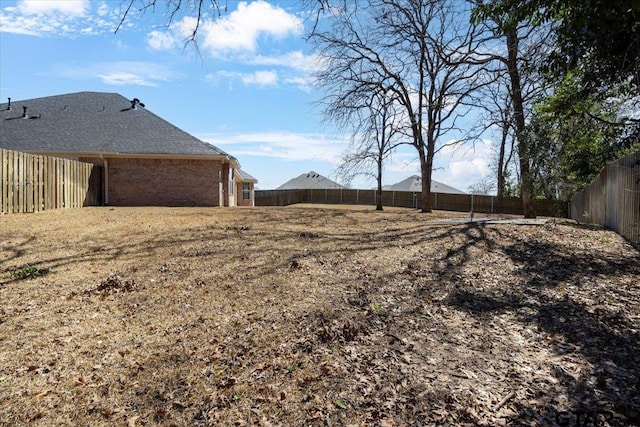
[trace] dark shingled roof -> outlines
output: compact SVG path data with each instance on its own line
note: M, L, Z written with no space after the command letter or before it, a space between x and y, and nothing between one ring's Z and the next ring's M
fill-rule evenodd
M11 150L45 153L120 154L124 155L199 156L220 156L235 160L225 152L183 131L140 105L133 109L131 101L116 93L88 92L76 93L25 100L11 101L11 110L7 109L8 103L0 103L0 147ZM28 118L23 118L23 106L27 107Z

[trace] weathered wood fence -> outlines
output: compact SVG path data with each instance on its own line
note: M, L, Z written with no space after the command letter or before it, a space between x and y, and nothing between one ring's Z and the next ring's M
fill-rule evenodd
M640 152L622 158L607 165L596 179L582 191L575 194L572 198L570 204L570 217L580 222L603 225L617 232L635 244L640 246Z
M0 148L0 212L9 213L23 213L62 208L74 208L101 204L101 166L65 159L25 153L8 150Z
M284 206L297 203L343 204L371 205L375 206L377 190L349 189L308 189L304 190L255 190L255 206ZM433 209L440 210L467 212L523 215L523 204L521 198L500 198L492 196L461 194L431 193L431 203ZM382 191L382 201L384 206L418 208L420 204L421 192L393 191ZM556 200L536 200L536 213L541 216L568 217L568 203Z

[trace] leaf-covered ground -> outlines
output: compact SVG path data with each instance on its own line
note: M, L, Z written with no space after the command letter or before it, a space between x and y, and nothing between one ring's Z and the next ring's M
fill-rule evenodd
M247 209L95 208L0 216L0 425L244 426L619 425L640 424L640 253L616 234L567 220L551 221L544 225L525 225L437 222L456 214L441 212L425 215L412 210L301 206Z

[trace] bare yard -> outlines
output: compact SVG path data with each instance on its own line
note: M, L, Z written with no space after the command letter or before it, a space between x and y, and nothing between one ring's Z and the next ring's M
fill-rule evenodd
M414 210L296 206L284 208L219 209L177 208L93 208L0 216L0 425L245 426L586 425L639 425L640 419L640 253L615 233L565 220L539 225L445 223L436 221L452 213L420 214Z

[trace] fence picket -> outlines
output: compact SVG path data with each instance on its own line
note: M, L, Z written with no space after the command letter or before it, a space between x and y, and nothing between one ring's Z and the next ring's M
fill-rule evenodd
M99 180L89 180L91 174L99 174L100 166L76 161L13 151L0 148L0 212L9 213L36 212L49 209L74 208L92 205L98 202L101 189L99 185ZM90 200L86 199L87 194L97 195Z
M627 156L610 163L602 171L584 190L575 194L571 200L570 214L572 219L582 222L603 225L615 231L637 245L640 245L640 152Z
M358 205L376 205L376 190L348 189L328 189L324 190L312 189L301 189L299 190L256 190L255 195L255 206L281 206L299 203L353 204ZM498 198L494 196L474 195L464 194L431 193L433 209L453 211L468 212L473 208L473 212L480 213L513 214L518 215L523 215L523 205L520 198ZM422 193L407 191L382 191L383 206L417 208ZM568 217L568 202L553 200L536 200L536 210L538 215L543 216Z

